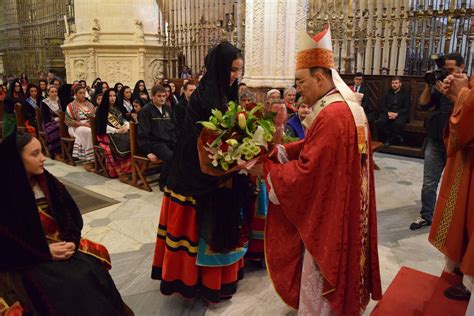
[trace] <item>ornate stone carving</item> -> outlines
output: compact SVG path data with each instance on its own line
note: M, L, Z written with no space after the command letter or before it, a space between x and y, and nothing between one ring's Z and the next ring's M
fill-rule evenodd
M101 26L100 28L99 20L96 18L93 19L93 24L91 32L91 41L93 42L97 42L99 41Z
M134 22L135 29L134 36L134 40L138 42L146 40L145 39L143 28L143 23L141 20L137 19L135 19Z
M103 62L103 66L101 68L104 70L100 73L103 73L105 78L110 82L119 82L130 81L130 75L132 71L132 60L107 60Z
M153 59L149 64L147 68L149 69L149 77L150 81L154 82L158 79L160 79L164 78L164 64L162 60L158 59Z
M78 59L74 60L73 64L75 75L74 80L78 80L87 79L87 74L86 63L84 59Z

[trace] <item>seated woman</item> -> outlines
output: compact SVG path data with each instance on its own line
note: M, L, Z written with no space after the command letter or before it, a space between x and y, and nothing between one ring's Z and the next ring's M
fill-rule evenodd
M80 237L83 223L79 209L62 183L43 168L46 158L42 155L40 142L29 134L23 133L16 136L16 151L14 135L0 145L2 174L7 174L11 179L10 186L1 192L2 208L0 223L0 246L3 251L9 251L8 256L2 257L0 265L0 312L8 315L133 315L132 311L125 305L110 275L107 270L111 268L110 257L105 247ZM10 194L22 191L21 201L9 199Z
M118 93L117 107L118 107L125 119L130 120L131 112L133 111L132 100L132 91L130 87L128 86L123 86L122 88Z
M145 101L142 99L141 98L133 100L132 106L133 104L133 109L131 113L130 112L131 119L133 122L138 123L138 113L142 110L145 105Z
M27 130L29 130L29 126L35 128L30 130L34 136L37 128L36 113L35 111L37 107L38 109L40 100L38 93L38 87L33 84L29 84L27 88L26 98L21 110L22 117L24 120L25 126L27 126Z
M134 90L133 88L132 98L133 100L139 98L143 98L145 101L145 103L149 102L150 100L149 94L146 88L145 82L142 80L138 80L135 85Z
M130 141L129 128L129 123L124 119L122 114L116 105L117 99L117 91L113 88L105 92L102 102L99 106L97 112L97 137L100 145L104 150L106 154L106 167L110 177L117 177L131 173Z
M48 149L50 156L56 159L60 156L61 152L61 145L60 141L61 137L59 127L59 119L58 115L61 111L58 95L58 89L54 86L51 85L47 87L47 97L41 101L40 107L43 127L45 132L48 143Z
M95 115L95 108L85 97L85 89L81 86L77 86L74 90L75 100L67 106L65 118L65 122L68 127L68 131L71 136L75 138L72 157L84 162L84 168L89 171L93 171L93 165L94 157L92 137L90 125L89 117Z
M101 103L103 98L103 94L102 93L98 93L94 95L92 102L95 107L98 107Z

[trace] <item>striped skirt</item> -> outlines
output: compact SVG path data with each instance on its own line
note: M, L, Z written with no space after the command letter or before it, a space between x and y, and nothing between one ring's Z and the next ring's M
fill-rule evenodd
M123 174L127 174L131 173L131 157L115 157L110 147L110 141L108 135L97 135L98 140L100 145L103 149L105 154L105 162L108 174L110 177L114 178L118 177Z
M92 136L90 127L82 126L78 127L69 127L68 131L71 136L75 138L75 140L73 148L73 152L72 157L84 162L94 162L94 156Z
M211 303L218 303L222 299L230 298L236 291L238 281L243 278L243 257L247 251L247 247L238 248L226 254L214 253L210 250L205 240L199 237L197 215L195 207L196 201L192 198L179 195L167 189L163 198L152 270L152 279L161 280L160 291L166 295L177 293L187 298L199 296Z

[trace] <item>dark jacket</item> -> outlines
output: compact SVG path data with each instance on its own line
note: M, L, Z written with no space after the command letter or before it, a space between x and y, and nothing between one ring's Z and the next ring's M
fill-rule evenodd
M146 155L147 154L156 152L155 147L159 147L165 145L172 148L176 142L175 125L172 118L173 114L171 108L166 105L162 107L162 112L150 102L138 113L138 119L139 123L138 125L137 142L141 153Z
M434 108L427 116L425 120L425 127L427 130L428 137L432 138L432 139L441 141L443 138L444 131L448 123L453 107L453 103L445 96L441 93L437 91L435 87L432 88L430 103L426 104L420 104L418 108L420 110L425 111L431 108Z
M402 88L396 93L391 89L386 93L383 99L382 107L381 108L381 112L387 115L388 112L394 112L399 114L399 118L408 120L409 116L410 106L410 96L407 90Z

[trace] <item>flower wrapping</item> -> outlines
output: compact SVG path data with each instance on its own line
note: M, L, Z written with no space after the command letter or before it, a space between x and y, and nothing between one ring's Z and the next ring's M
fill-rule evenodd
M221 176L250 168L268 156L276 144L294 140L283 135L285 115L279 107L265 113L263 104L252 104L247 108L237 105L233 102L229 102L226 113L214 108L208 121L197 122L205 128L203 128L197 142L198 153L202 172L213 176Z

